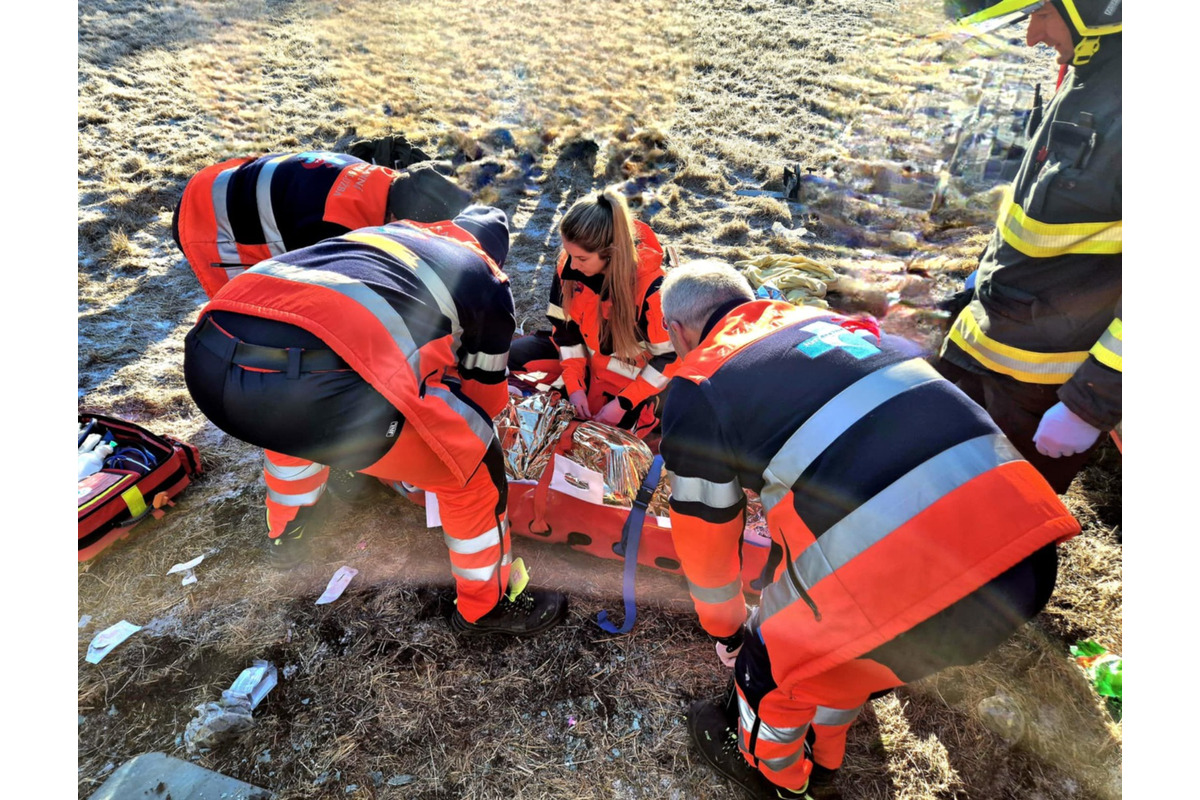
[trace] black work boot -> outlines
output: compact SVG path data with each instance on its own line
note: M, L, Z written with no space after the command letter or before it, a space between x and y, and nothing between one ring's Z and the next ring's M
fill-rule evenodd
M726 696L716 700L695 701L689 708L687 716L689 733L697 748L707 763L717 771L734 782L746 795L754 800L834 800L838 795L810 794L807 790L812 788L813 781L810 777L810 786L798 791L780 787L772 783L760 772L749 764L742 754L738 745L736 716L732 719L727 715Z
M566 596L558 592L527 587L513 600L509 600L507 592L494 608L474 623L468 622L456 608L450 619L450 628L465 635L472 636L493 633L520 637L536 635L554 626L565 618L568 604Z
M328 487L338 499L352 505L361 506L369 504L393 494L376 478L361 473L335 467L331 467L328 479Z
M270 562L273 567L280 570L289 570L296 566L307 558L310 550L310 542L323 523L327 514L328 503L323 496L316 504L300 508L295 518L289 522L279 537L268 540L268 553Z

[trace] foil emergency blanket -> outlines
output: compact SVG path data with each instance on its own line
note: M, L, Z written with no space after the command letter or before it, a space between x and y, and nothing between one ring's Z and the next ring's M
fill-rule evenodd
M538 479L548 465L557 443L573 417L573 408L569 401L560 399L557 393L538 393L522 399L511 397L505 409L493 420L505 455L505 468L509 479Z
M507 407L494 420L504 450L507 476L511 479L537 480L548 466L558 442L573 417L573 409L569 401L559 399L558 393L538 393L525 398L511 398ZM653 456L644 442L625 431L599 423L587 421L577 426L567 456L573 461L604 476L603 503L607 505L630 508L641 484L648 472ZM651 514L665 517L668 513L669 482L664 472L648 509Z

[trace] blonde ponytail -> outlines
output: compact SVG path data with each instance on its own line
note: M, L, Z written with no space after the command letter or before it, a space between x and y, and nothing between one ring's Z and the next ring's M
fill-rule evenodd
M599 192L594 192L576 202L560 222L560 238L608 260L602 291L612 301L609 320L602 320L599 334L602 342L611 337L613 355L632 364L641 352L636 330L638 313L636 291L637 274L639 263L632 216L623 195L611 186ZM570 317L570 302L576 290L575 281L563 281L563 308L565 316ZM558 262L560 271L566 258L565 251L560 253Z

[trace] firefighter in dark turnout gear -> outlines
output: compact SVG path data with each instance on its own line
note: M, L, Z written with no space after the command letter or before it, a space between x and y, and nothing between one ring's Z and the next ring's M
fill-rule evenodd
M256 158L234 158L204 169L190 180L174 213L173 235L209 298L234 275L263 260L357 229L407 219L424 223L451 219L468 205L470 194L436 171L430 162L415 164L399 171L341 153L315 151L292 154L271 154Z
M1012 442L1061 494L1087 461L1102 432L1112 430L1121 420L1122 346L1121 294L1122 222L1121 0L1053 0L1047 3L1008 3L1012 6L1037 6L1030 17L1027 44L1045 43L1057 50L1059 63L1072 68L1048 106L1001 208L996 230L981 259L970 304L957 316L943 344L938 369L987 409Z
M561 620L567 603L561 594L508 587L512 557L506 513L507 487L501 449L490 420L507 403L506 358L515 323L511 290L501 267L508 252L507 219L499 209L472 205L451 222L427 224L404 222L362 229L257 263L218 290L186 338L185 379L196 404L219 429L266 450L267 516L272 552L298 548L324 489L330 465L373 476L403 492L403 482L436 494L458 597L452 625L465 632L537 633Z
M993 649L1041 609L1054 589L1057 544L1076 534L1080 527L1037 471L1020 456L982 409L936 373L915 345L829 311L754 298L745 277L726 264L706 260L671 270L662 287L664 318L680 360L664 406L661 450L670 478L672 535L701 624L717 641L718 656L736 669L736 723L718 702L698 702L689 710L689 729L707 761L753 794L786 797L821 794L842 762L847 729L870 697L948 666L970 663ZM773 543L760 605L748 619L738 552L746 505L745 488L761 495Z

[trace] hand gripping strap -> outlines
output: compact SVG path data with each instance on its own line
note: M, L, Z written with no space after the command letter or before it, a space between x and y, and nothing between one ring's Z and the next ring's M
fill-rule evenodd
M625 613L624 621L620 628L609 622L607 611L601 610L597 617L597 622L602 629L609 633L627 633L632 629L636 616L635 582L638 548L646 510L659 481L663 460L661 455L655 455L648 473L639 490L622 531L620 546L624 557L623 584L623 594Z

